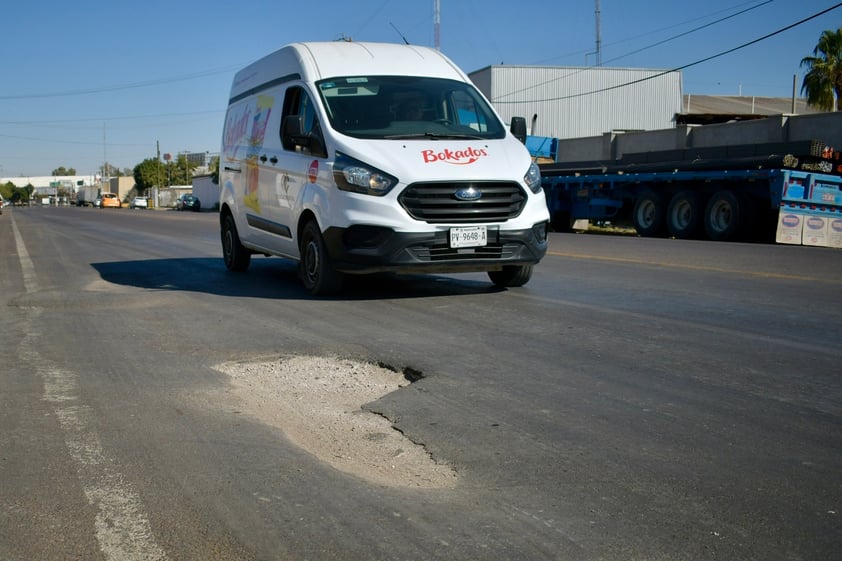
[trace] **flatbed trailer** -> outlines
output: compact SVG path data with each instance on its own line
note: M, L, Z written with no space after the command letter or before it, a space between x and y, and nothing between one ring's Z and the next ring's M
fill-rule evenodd
M542 180L554 230L569 231L576 220L629 220L640 236L668 235L677 238L706 238L712 240L761 239L765 241L774 236L778 242L842 247L842 177L831 164L818 160L805 163L803 157L798 166L832 171L832 174L783 167L793 165L793 156L757 158L686 162L673 167L668 163L614 166L595 164L541 164ZM814 230L819 232L818 237L811 236Z

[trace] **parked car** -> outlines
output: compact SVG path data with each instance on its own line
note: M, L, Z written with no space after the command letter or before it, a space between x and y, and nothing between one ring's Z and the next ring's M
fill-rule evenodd
M184 195L181 195L177 201L176 206L176 210L183 211L189 210L194 211L200 211L201 207L200 200L192 194L188 194Z
M130 208L134 209L136 208L147 209L149 205L148 204L148 198L144 196L137 196L133 198L130 204Z
M116 194L112 193L102 193L100 207L103 208L119 208L122 206L119 198Z
M93 206L97 208L101 208L102 197L101 196L97 196L93 203Z

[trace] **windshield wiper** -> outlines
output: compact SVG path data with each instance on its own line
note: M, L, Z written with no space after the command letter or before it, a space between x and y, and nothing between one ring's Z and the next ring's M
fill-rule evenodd
M456 139L475 140L484 140L485 138L480 136L474 135L454 133L449 133L445 134L439 133L426 132L424 133L416 133L406 134L388 135L384 136L385 139L421 139L444 140Z

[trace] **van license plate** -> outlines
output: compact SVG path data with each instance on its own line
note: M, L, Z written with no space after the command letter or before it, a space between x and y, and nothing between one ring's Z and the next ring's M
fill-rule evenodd
M450 228L450 246L453 248L487 246L487 230L486 226L474 226L472 227Z

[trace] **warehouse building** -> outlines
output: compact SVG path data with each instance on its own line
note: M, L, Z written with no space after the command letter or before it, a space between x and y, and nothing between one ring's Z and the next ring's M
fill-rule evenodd
M469 74L470 78L478 88L492 103L504 121L508 124L513 116L526 117L529 135L562 139L596 136L608 132L625 132L675 128L677 115L682 112L682 87L680 71L644 69L592 67L555 67L500 65L487 67Z

